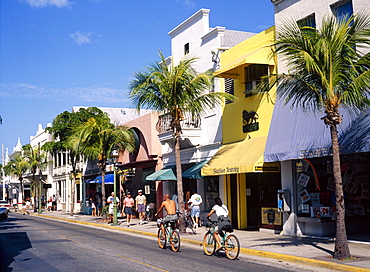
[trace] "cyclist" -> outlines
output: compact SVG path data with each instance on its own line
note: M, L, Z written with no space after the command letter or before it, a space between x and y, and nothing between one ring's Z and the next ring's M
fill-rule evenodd
M222 230L225 225L230 225L230 220L228 216L229 211L228 210L226 206L222 204L222 200L218 197L217 196L214 200L216 204L213 206L211 210L207 216L207 219L210 220L210 216L214 213L217 215L218 219L218 223L214 230L213 234L216 242L217 242L218 248L219 250L222 246L221 245L220 237L217 235L220 234L223 238L224 234Z
M161 212L164 207L166 209L167 215L163 218L164 224L168 224L166 223L171 222L171 225L172 229L176 229L177 228L177 224L178 216L176 212L176 203L172 200L170 198L169 194L165 194L163 198L163 201L160 207L155 215L156 216ZM162 233L165 233L164 227L163 223L161 226L162 229Z

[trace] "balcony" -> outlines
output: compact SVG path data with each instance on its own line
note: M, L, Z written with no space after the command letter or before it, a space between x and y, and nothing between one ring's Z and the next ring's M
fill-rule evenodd
M185 116L181 122L182 134L181 133L180 147L181 149L191 147L197 145L200 140L201 136L201 118L199 117L193 118ZM168 143L173 149L174 145L174 141L173 132L171 128L171 124L172 118L170 115L161 115L156 125L156 128L158 132L158 137L162 145Z

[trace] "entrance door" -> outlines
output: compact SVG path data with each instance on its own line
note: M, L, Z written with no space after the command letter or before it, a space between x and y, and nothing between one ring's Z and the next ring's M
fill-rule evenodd
M237 185L237 178L236 174L231 174L230 177L230 184L231 192L230 190L231 196L231 221L233 228L237 229L238 227L238 223L237 208L237 190L238 192Z
M247 188L246 187L247 201L247 229L250 230L258 230L259 228L260 216L259 212L260 208L259 209L260 197L259 178L258 174L247 174L246 184Z

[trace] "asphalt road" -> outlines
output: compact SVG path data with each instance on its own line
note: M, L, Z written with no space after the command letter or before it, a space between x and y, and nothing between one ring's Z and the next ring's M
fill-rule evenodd
M8 219L0 222L0 255L1 271L40 271L44 272L51 271L192 271L261 271L265 272L272 271L302 271L302 268L285 266L281 264L274 264L251 259L246 256L240 256L238 260L229 260L224 256L205 256L199 247L182 244L180 252L173 252L169 249L160 249L155 239L150 237L137 236L115 231L111 231L37 217L11 213Z

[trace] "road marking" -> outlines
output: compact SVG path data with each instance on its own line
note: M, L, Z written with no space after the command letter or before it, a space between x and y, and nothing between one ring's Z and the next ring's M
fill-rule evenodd
M62 238L76 243L83 244L81 242L75 241L75 240L64 237L60 237Z
M121 255L116 255L119 257L127 259L131 261L132 261L148 266L162 271L169 272L169 270L167 270L151 265L137 260L126 257Z

